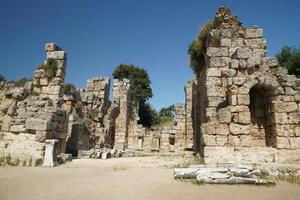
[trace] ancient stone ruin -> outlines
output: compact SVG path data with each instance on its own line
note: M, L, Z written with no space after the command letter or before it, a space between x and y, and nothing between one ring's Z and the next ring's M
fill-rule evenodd
M205 62L197 77L188 82L185 87L186 100L184 104L175 104L176 114L172 125L147 129L138 123L138 102L133 93L130 80L125 79L121 80L115 79L112 84L112 100L109 99L110 79L102 76L95 77L87 81L86 89L76 89L64 83L67 55L62 49L53 43L46 44L45 48L47 55L43 65L39 66L34 73L34 78L21 86L11 82L0 82L0 155L9 155L13 158L22 160L29 164L38 164L44 162L44 166L53 166L62 158L68 157L65 153L80 157L94 155L98 158L103 149L114 149L114 155L118 151L124 152L181 153L187 151L198 152L203 156L205 163L300 163L300 96L299 79L292 75L288 75L285 68L280 67L277 60L266 56L267 43L263 36L263 30L257 27L245 28L227 8L223 7L216 13L215 22L217 27L210 29L205 48Z

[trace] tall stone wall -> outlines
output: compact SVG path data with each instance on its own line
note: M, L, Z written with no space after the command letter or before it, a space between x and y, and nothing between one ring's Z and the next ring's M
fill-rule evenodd
M60 152L64 153L66 148L67 122L66 112L58 106L59 99L61 99L62 95L61 91L64 80L64 75L60 74L60 70L64 69L65 65L65 54L59 47L52 43L46 44L47 58L53 58L57 59L57 67L51 74L46 74L44 69L35 70L35 77L33 81L27 81L23 86L13 83L7 83L1 88L0 93L0 156L10 156L14 159L17 159L25 161L24 163L31 164L35 164L28 161L32 161L38 163L44 158L45 139L58 139ZM59 48L59 53L56 52Z
M256 27L244 28L234 15L226 7L221 7L217 13L215 19L217 27L209 32L206 49L205 66L199 74L199 87L202 97L198 98L203 104L200 110L204 114L200 114L202 143L206 162L276 162L295 162L300 156L300 139L299 135L300 125L300 91L298 85L300 80L292 75L288 75L286 69L280 67L277 60L266 56L267 43L263 36L263 29Z
M110 82L110 78L99 76L101 77L96 77L87 81L87 85L86 89L82 90L80 93L82 106L82 110L83 114L86 118L90 120L88 128L89 130L92 142L92 146L97 149L103 147L106 143L106 138L109 133L110 135L110 122L107 122L105 116L107 115L110 105L109 96ZM108 144L111 145L113 144Z
M33 92L37 95L41 97L47 97L54 101L54 102L58 103L59 98L61 98L63 94L63 88L66 69L67 54L59 47L53 43L48 43L44 46L47 54L44 62L34 73L33 88ZM51 65L52 63L55 67L51 69Z

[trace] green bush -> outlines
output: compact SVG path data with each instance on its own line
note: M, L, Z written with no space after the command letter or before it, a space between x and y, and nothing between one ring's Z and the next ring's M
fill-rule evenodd
M76 94L77 93L77 89L76 88L73 84L68 83L64 85L64 93L67 94Z
M276 57L278 60L281 66L286 68L288 69L288 73L293 75L300 76L300 47L297 48L293 47L284 46L276 55Z
M188 49L188 53L190 56L190 65L194 71L194 72L197 76L203 67L204 67L205 63L206 43L207 38L210 30L214 29L216 27L215 22L216 21L210 21L206 23L205 23L201 29L196 39L190 44Z
M39 65L37 68L38 69L43 69L48 76L51 77L55 76L55 74L57 70L57 62L56 60L52 58L48 58L46 62L46 64Z

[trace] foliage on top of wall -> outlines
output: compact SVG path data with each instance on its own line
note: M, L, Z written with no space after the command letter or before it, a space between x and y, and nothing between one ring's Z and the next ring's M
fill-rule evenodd
M210 22L206 22L202 27L196 39L190 44L188 49L188 53L190 56L190 65L194 71L194 72L197 76L203 67L204 67L205 63L206 43L207 38L210 31L216 27L215 22L216 21L208 21Z
M51 77L55 76L55 74L57 70L58 66L57 68L57 62L56 60L52 58L48 58L46 61L46 64L39 65L37 68L38 69L43 69L48 76Z

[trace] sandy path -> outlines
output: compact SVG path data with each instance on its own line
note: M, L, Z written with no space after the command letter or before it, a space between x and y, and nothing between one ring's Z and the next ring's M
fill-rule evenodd
M129 199L132 200L160 199L167 200L184 200L217 199L230 200L241 199L245 200L256 199L266 199L279 200L300 199L300 186L281 182L274 187L243 185L234 186L226 185L195 185L174 180L172 170L160 166L166 163L165 159L153 158L147 158L124 158L104 160L75 160L71 163L59 167L51 168L29 167L25 168L19 167L0 168L0 200L20 199L25 200L54 200L64 200L75 199L87 200L91 199L112 200L120 199L125 200Z

